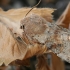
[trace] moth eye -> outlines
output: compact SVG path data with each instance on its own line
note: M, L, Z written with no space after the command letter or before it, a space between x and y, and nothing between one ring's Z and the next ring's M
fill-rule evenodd
M23 24L22 28L25 29L25 26Z
M26 27L23 25L19 27L22 29L24 29Z

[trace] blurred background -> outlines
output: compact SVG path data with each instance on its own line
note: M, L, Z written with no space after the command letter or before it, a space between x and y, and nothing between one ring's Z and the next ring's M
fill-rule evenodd
M27 7L32 7L38 3L40 1L38 0L0 0L0 7L2 7L5 11L12 8L16 8ZM59 17L66 7L70 0L42 0L41 3L36 7L48 7L57 9L54 13L55 20Z
M54 19L57 20L62 13L64 11L70 0L42 0L41 3L36 7L40 8L39 7L41 8L46 7L57 9L53 14L54 15ZM17 8L28 7L32 7L38 3L40 1L38 0L0 0L0 7L4 10L6 11L13 8ZM64 61L65 65L65 70L70 70L70 64ZM15 67L13 65L12 67L8 67L11 68L6 70L15 70ZM35 58L30 58L34 61ZM23 70L22 66L20 70ZM48 60L50 59L49 57ZM19 70L18 68L17 70ZM29 70L28 68L27 70Z

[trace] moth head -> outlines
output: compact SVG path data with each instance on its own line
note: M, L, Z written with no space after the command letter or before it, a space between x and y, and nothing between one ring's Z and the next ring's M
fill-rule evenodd
M21 24L20 28L23 29L26 34L31 35L41 34L45 31L47 27L46 24L46 20L40 16L35 14L32 14L28 16L21 20Z

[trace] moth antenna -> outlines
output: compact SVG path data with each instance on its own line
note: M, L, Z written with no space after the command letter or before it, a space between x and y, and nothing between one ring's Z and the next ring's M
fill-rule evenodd
M25 16L26 17L32 9L38 6L41 2L41 0L39 0L39 2L29 10Z

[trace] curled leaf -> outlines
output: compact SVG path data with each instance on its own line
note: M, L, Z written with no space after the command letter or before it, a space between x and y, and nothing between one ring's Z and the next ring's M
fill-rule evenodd
M21 19L24 18L27 13L31 8L22 8L18 9L11 9L7 11L6 12L1 9L0 14L8 17L13 20L17 22L20 22ZM29 14L33 13L41 16L47 20L47 21L52 22L53 20L52 21L53 17L51 14L54 12L55 9L49 8L34 8Z
M70 2L67 7L63 13L59 18L56 23L56 24L69 29L70 27Z

